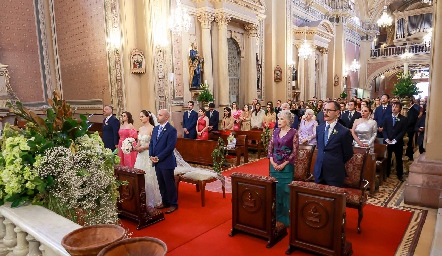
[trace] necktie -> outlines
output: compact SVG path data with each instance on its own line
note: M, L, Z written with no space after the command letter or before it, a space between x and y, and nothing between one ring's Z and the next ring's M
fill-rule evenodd
M162 132L163 128L162 126L159 126L158 134L157 135L157 139L158 139Z
M383 106L383 110L382 113L384 113L386 109L386 106Z
M190 118L190 115L191 111L188 111L188 118Z
M395 126L396 121L396 117L393 117L393 126Z
M213 112L211 110L210 115L210 119L212 116Z
M330 125L326 125L326 127L324 135L324 145L327 145L328 139L328 137Z
M349 120L353 119L352 118L353 112L349 112Z

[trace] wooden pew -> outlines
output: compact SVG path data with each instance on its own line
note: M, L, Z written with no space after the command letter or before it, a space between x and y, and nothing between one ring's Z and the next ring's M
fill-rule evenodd
M236 135L235 132L232 132L236 140L236 144L234 149L228 150L227 150L229 154L232 154L236 156L236 166L239 166L240 164L241 155L245 156L244 157L244 163L248 163L248 153L247 136L245 135ZM209 135L209 139L211 140L218 141L218 138L222 138L224 142L226 145L228 144L227 139L228 135L224 134L216 133L210 133Z
M235 134L238 135L246 135L247 137L247 143L248 149L253 149L257 150L258 154L258 158L262 157L261 156L261 152L264 152L264 156L268 155L267 154L267 149L264 149L264 146L261 140L261 134L264 132L261 130L253 130L249 131L235 131Z
M146 206L146 201L145 180L144 176L145 172L142 170L119 165L115 165L114 168L115 174L118 180L122 182L126 182L128 183L119 187L120 200L118 200L117 204L119 215L125 217L138 223L137 230L138 230L158 222L164 219L164 213L157 209Z
M213 160L211 155L213 151L217 146L217 141L207 140L198 140L192 139L178 138L175 146L178 151L186 162L199 164L204 165L213 166Z

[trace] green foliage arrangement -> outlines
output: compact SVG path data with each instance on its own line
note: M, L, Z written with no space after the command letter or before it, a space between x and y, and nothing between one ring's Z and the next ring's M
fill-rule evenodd
M407 97L405 96L411 97L414 95L418 95L421 91L418 90L417 83L412 81L413 77L413 74L409 73L405 74L401 72L397 75L398 79L398 81L394 86L394 88L392 94L401 97L399 98Z
M91 125L86 116L80 114L80 119L74 118L74 112L62 98L60 92L54 92L53 99L48 100L50 108L43 110L45 117L41 117L26 108L19 102L8 105L16 115L27 121L26 128L22 130L14 126L6 125L2 143L2 151L0 155L0 204L11 202L11 207L16 207L29 203L41 205L81 225L109 224L118 222L116 203L119 196L118 189L119 184L114 175L114 164L119 163L119 157L114 155L110 149L105 149L102 141L98 134L89 134L88 130Z
M218 138L218 144L216 148L213 151L211 155L213 160L213 167L215 172L219 174L221 174L222 170L222 166L225 161L226 147L226 146L222 138Z
M198 95L197 100L200 102L213 102L214 100L214 98L212 94L209 89L209 86L206 84L202 84L201 87L203 89Z
M267 150L269 145L271 133L270 134L270 130L267 126L263 131L263 133L261 133L261 140L263 144L265 150Z
M340 94L340 98L342 99L346 99L347 98L347 94L345 90Z

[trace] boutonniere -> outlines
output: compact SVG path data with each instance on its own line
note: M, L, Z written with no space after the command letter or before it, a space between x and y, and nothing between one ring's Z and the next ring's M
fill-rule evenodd
M166 128L164 128L163 131L166 131Z
M108 124L108 122L105 122L106 127Z
M334 129L332 133L334 135L335 135L339 132L338 131Z
M400 118L396 118L396 121L399 122L400 120Z

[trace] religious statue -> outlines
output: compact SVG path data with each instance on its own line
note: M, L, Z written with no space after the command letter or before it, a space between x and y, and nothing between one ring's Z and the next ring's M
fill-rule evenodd
M202 83L203 64L204 60L204 59L200 57L197 49L197 45L194 41L194 43L192 43L192 49L190 50L189 61L189 70L190 78L189 80L190 88L200 88Z

